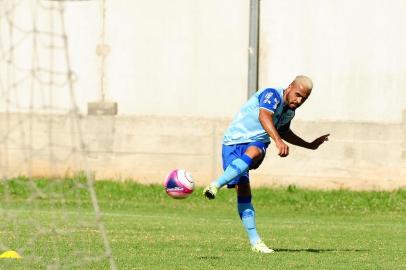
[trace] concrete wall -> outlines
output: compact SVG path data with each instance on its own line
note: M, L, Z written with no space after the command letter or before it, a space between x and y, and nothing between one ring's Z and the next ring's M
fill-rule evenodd
M61 25L61 16L57 9L57 1L40 1L28 0L19 2L12 14L12 22L29 33L24 33L6 23L0 25L1 39L6 53L9 46L16 44L6 57L14 64L8 67L7 61L0 61L1 81L10 81L8 88L12 88L6 99L0 98L0 111L5 111L6 107L10 111L33 111L57 112L71 109L70 90L66 82L67 72L72 69L76 104L80 112L87 113L87 102L98 101L101 97L101 58L97 53L97 48L102 42L102 32L105 36L105 42L109 52L106 56L105 73L106 99L119 103L118 109L119 115L159 115L220 117L233 115L238 107L246 98L249 1L243 0L130 0L107 1L105 27L104 33L102 27L102 1L63 1L64 12L63 16L65 24ZM36 72L40 80L30 80L32 70L37 68L59 71L59 75L53 74L52 81L60 83L51 90L48 84L52 75L45 72ZM68 38L69 48L64 50L62 36L65 32ZM36 21L37 34L33 34L33 21ZM56 9L49 11L37 3ZM65 58L65 51L69 54L69 65ZM53 50L48 49L51 44L55 45ZM45 105L55 109L44 109ZM28 77L24 82L19 80ZM18 86L13 85L18 80ZM52 32L56 35L45 34Z
M72 108L71 93L66 80L69 69L73 71L72 79L76 104L82 113L86 113L88 102L99 100L101 95L101 58L96 49L104 40L109 52L106 56L104 81L107 99L118 103L118 114L123 115L160 115L210 117L232 117L246 98L249 0L161 0L107 1L104 31L102 25L102 1L63 1L63 15L56 9L50 11L42 6L59 7L56 1L19 1L10 17L15 28L5 21L0 26L3 52L0 58L1 84L6 89L0 100L0 111L34 111L57 112ZM297 115L298 119L309 121L318 120L394 123L401 121L401 113L406 107L406 60L406 33L402 26L406 24L406 2L402 0L381 1L377 0L344 1L296 0L278 1L261 1L260 46L260 86L287 86L296 74L307 74L314 79L315 88L311 98ZM62 35L67 34L69 47L64 50ZM58 87L57 91L47 83L51 80ZM47 69L59 72L52 75L47 73ZM38 33L33 34L33 20ZM56 49L50 50L50 44Z
M96 178L133 179L147 183L161 183L166 174L173 168L185 168L191 172L198 185L205 185L221 173L221 141L223 132L230 119L211 119L207 118L139 116L129 117L97 116L88 116L79 118L53 115L0 114L0 136L5 139L0 142L2 173L8 176L19 174L35 176L52 175L62 176L81 170L90 170L95 173ZM406 117L402 123L390 124L327 122L295 122L292 127L296 133L309 140L328 132L332 134L331 140L315 151L292 147L290 155L286 158L279 158L273 145L269 147L267 156L262 166L257 171L251 171L253 186L294 184L302 187L319 188L382 189L389 190L406 186L406 137Z
M18 174L37 175L59 175L87 168L95 172L98 178L132 178L146 182L160 182L166 173L175 166L191 170L199 185L207 183L221 172L220 149L221 137L231 118L246 99L249 0L201 0L107 1L105 39L108 49L105 78L107 99L118 102L118 117L73 115L75 109L85 115L88 102L99 100L101 95L101 59L95 50L101 42L102 26L101 1L64 1L64 12L60 13L56 1L28 1L19 1L0 26L1 43L0 68L0 135L0 165L3 178ZM331 133L331 141L316 152L293 148L291 156L285 159L278 158L272 145L263 166L253 173L254 185L295 183L306 187L397 188L405 185L406 134L405 119L401 113L406 107L405 75L406 35L401 26L406 24L406 5L403 0L381 1L342 1L298 0L276 1L261 1L260 86L287 86L296 74L305 73L314 79L315 87L311 97L299 110L292 128L309 140L325 133ZM70 47L65 48L63 37L66 32ZM34 34L33 21L37 30Z
M307 74L314 79L314 90L311 97L297 115L298 119L309 121L325 120L338 121L361 121L381 123L395 123L401 121L402 110L406 109L406 32L403 27L406 23L406 1L400 0L383 1L379 0L349 0L333 1L311 0L306 1L298 0L269 0L261 2L261 36L260 85L285 85L297 74Z

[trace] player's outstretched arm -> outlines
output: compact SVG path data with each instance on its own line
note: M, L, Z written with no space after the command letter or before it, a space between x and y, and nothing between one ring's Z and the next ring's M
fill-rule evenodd
M274 141L279 152L278 155L281 157L286 157L289 153L289 147L283 141L274 125L272 115L273 117L273 113L269 111L264 109L260 109L259 116L259 120L261 124L264 129L273 140Z
M280 134L281 138L287 142L292 144L298 146L305 148L314 150L317 149L320 145L326 141L328 141L328 136L331 134L326 134L321 136L317 138L313 141L312 142L308 142L304 140L297 135L291 130L289 129L288 131Z

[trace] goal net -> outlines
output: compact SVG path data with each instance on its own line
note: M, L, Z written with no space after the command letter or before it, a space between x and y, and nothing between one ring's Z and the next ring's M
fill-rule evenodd
M19 260L0 260L0 268L11 269L16 265L24 269L116 269L108 237L96 194L93 175L88 164L88 148L83 135L81 118L76 99L75 84L76 80L70 57L69 42L64 19L64 1L26 0L1 0L0 5L0 254L7 251L15 251L23 258ZM81 168L81 172L71 171L65 168Z

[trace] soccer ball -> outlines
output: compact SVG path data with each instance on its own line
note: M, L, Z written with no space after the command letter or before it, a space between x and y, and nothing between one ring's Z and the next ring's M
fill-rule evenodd
M193 192L194 188L194 181L190 173L183 169L174 169L168 174L164 180L163 185L165 189L167 194L171 197L177 199L183 199L189 196Z

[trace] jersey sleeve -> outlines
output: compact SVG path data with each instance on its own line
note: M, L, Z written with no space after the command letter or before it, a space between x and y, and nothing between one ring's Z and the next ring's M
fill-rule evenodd
M279 104L281 104L281 97L280 97L278 92L274 89L271 88L267 89L262 93L260 94L259 99L259 107L263 109L265 109L273 113L274 113Z

